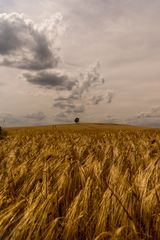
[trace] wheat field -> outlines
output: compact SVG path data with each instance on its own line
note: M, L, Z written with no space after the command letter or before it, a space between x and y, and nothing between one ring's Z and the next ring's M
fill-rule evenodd
M130 240L149 239L160 239L160 130L116 125L90 124L80 124L76 125L64 125L43 127L21 128L6 129L8 134L0 140L0 239L10 240L80 240L104 240L109 239L119 240L126 239Z

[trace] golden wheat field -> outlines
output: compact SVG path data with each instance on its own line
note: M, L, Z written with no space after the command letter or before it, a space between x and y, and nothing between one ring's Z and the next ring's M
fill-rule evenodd
M149 129L134 127L116 125L84 124L70 125L26 128L17 128L7 129L7 136L0 140L0 239L11 240L84 240L103 240L110 239L119 240L126 239L130 240L143 239L160 239L160 131L155 129Z

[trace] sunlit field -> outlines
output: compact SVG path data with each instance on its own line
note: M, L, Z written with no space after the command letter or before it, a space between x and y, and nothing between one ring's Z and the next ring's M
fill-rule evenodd
M128 239L128 240L151 239L160 240L160 130L116 125L89 124L69 125L26 128L17 128L7 129L7 135L0 140L0 239L23 240L99 240L113 239L116 240Z

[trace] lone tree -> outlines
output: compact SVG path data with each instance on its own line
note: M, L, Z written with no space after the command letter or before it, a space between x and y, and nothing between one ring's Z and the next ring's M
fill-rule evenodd
M76 124L79 123L79 118L77 117L76 116L75 120L74 120Z

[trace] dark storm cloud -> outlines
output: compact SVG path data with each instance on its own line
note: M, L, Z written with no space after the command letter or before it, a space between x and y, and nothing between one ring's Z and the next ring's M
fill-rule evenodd
M41 121L45 119L46 119L46 115L42 112L39 112L35 113L31 113L24 116L24 118L35 120Z
M71 90L76 83L69 79L69 78L67 75L57 71L41 71L35 74L26 73L23 75L24 77L29 83L41 86L41 87L50 88L55 88L59 90Z
M0 65L24 69L33 70L38 70L57 67L59 60L58 49L56 45L56 42L59 36L59 28L61 24L61 14L57 15L49 20L45 20L43 24L36 24L31 20L27 18L22 14L14 13L8 14L4 13L0 15Z

